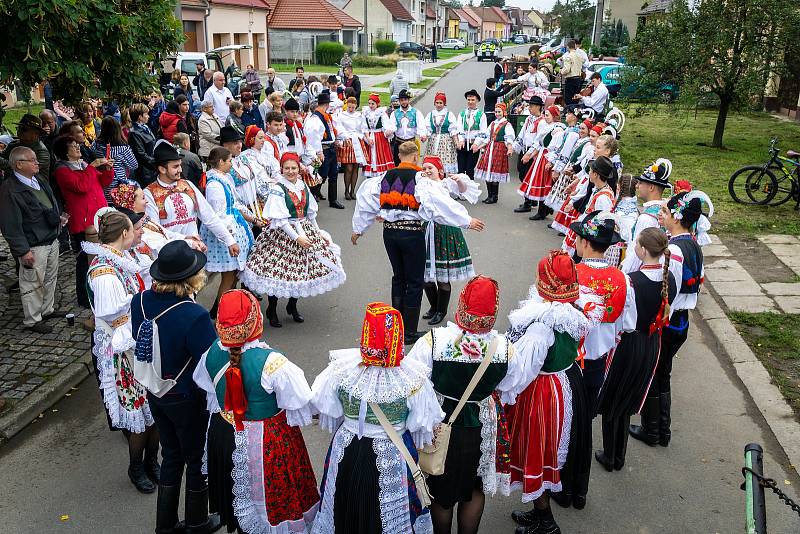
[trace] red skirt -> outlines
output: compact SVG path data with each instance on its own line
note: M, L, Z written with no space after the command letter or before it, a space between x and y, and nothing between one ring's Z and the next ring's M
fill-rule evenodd
M352 143L352 140L348 139L342 146L337 147L337 162L340 164L356 164L358 163ZM367 145L363 140L359 140L362 151L366 159L367 149Z
M549 193L552 187L552 176L551 171L545 168L547 161L545 156L549 151L544 147L539 153L535 162L529 170L525 178L518 191L523 197L529 200L540 201L544 200Z
M569 194L559 208L554 217L554 221L551 225L553 229L565 234L569 232L569 226L581 215L573 208L567 209L568 206L571 200Z
M543 494L545 490L561 491L560 470L565 463L569 446L572 394L565 371L552 374L540 374L518 397L515 405L507 406L506 411L511 442L510 462L511 468L511 490L522 490L522 502L531 502Z
M374 133L374 138L375 142L373 146L367 145L365 151L367 158L367 164L364 168L364 175L368 177L377 175L385 172L395 167L391 147L384 133L379 131Z
M484 148L476 166L474 175L476 180L483 180L487 182L507 182L509 179L509 156L506 144L501 142L494 141L492 145L488 145ZM491 162L490 159L490 151L491 153Z

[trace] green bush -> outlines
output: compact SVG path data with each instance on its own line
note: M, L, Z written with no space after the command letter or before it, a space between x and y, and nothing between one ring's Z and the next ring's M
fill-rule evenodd
M390 56L375 56L357 55L353 57L353 66L365 68L368 67L396 67L397 61L397 56L394 55Z
M334 65L340 62L346 50L344 45L338 42L326 41L318 43L315 50L316 58L316 63L323 65Z
M390 54L394 52L397 48L397 44L395 41L386 39L381 39L374 41L373 45L377 54L381 56Z

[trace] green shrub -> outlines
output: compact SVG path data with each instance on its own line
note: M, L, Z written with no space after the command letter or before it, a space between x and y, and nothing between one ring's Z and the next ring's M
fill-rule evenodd
M326 41L322 41L317 44L315 51L317 63L323 65L334 65L341 61L346 49L344 45L338 42Z
M377 54L381 56L390 54L394 52L397 48L397 44L395 41L386 39L381 39L374 41L373 45Z
M358 55L353 57L353 66L365 68L368 67L396 67L397 61L397 55L383 56L374 56Z

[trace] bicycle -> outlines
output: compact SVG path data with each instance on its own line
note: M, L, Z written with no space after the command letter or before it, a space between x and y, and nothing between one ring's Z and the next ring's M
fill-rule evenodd
M764 165L747 165L737 170L730 178L728 184L729 195L738 203L753 205L765 205L778 206L790 200L796 200L795 210L800 209L800 153L791 150L787 151L785 156L780 155L780 150L777 146L778 138L772 137L769 148L770 158ZM741 193L746 194L746 199Z

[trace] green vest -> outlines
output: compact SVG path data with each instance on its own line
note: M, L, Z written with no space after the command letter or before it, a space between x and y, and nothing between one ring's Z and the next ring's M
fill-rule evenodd
M261 377L266 360L274 349L252 348L242 354L240 365L245 395L247 399L247 409L243 419L254 421L268 419L280 412L275 394L266 393L261 384ZM215 341L209 350L206 360L206 367L212 380L217 374L229 361L229 353L220 348L218 341ZM224 405L226 382L223 376L215 386L218 403L223 410Z
M278 183L277 185L281 188L284 194L285 205L286 205L290 215L290 217L295 219L299 218L297 207L293 202L288 188L284 184ZM310 195L310 192L307 185L304 185L304 191L300 193L301 196L305 191L305 196L306 200L303 209L303 217L307 216L306 215L306 211L308 207L308 199Z
M508 123L507 119L501 128L498 128L496 132L495 133L495 137L494 141L497 142L501 143L505 143L505 127Z
M568 333L555 331L555 343L548 349L548 354L542 367L540 372L547 373L553 373L565 370L573 364L578 354L578 341L571 337Z
M440 132L443 134L448 134L450 130L450 126L449 119L450 114L449 112L444 115L444 119L439 130L438 131L434 119L433 112L430 116L430 127L431 133L435 134Z
M467 110L465 109L461 111L460 116L462 123L462 127L464 132L473 131L479 131L481 119L483 115L483 110L476 110L474 117L474 121L472 127L468 127L467 122Z

